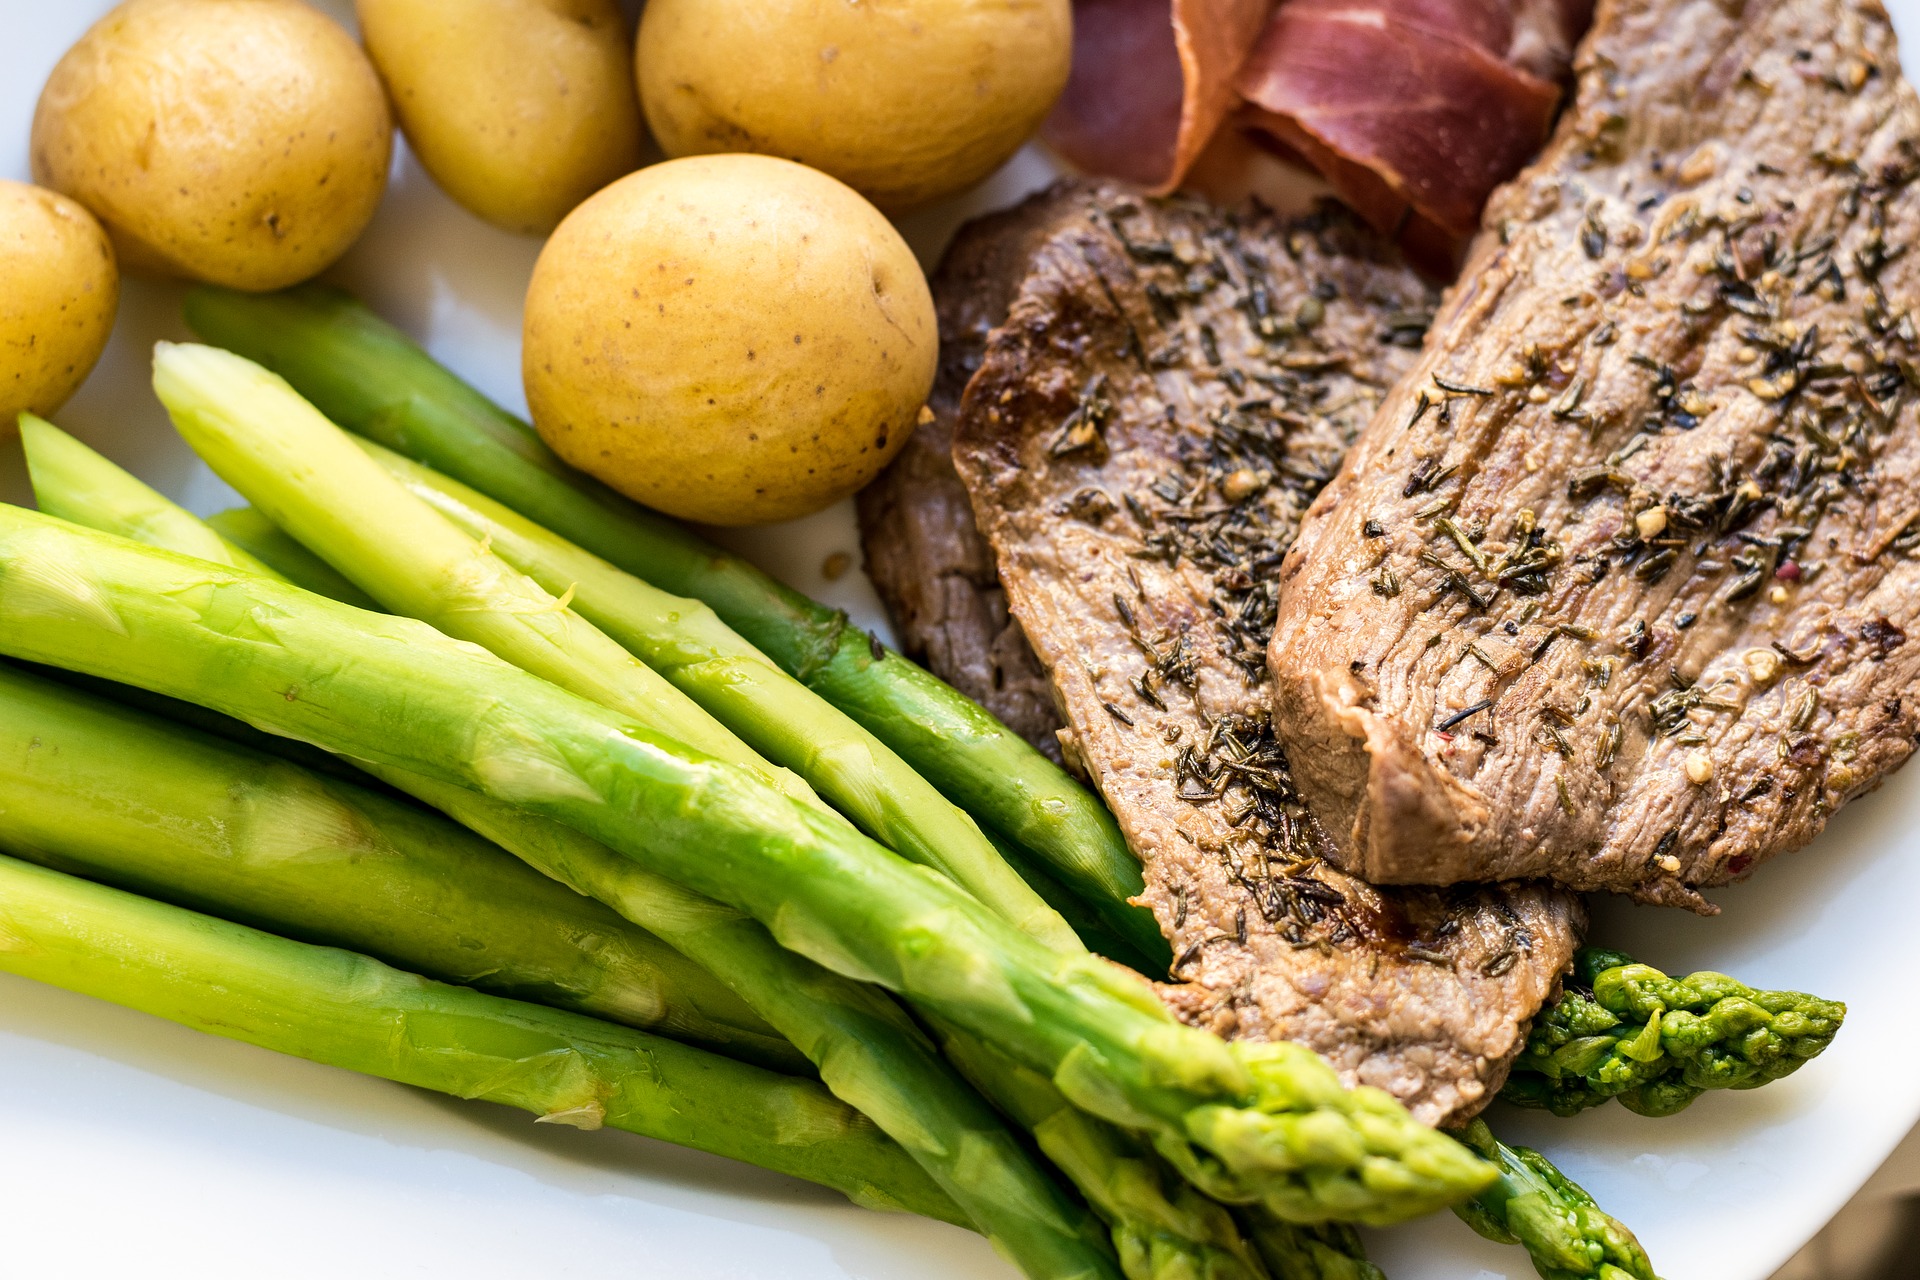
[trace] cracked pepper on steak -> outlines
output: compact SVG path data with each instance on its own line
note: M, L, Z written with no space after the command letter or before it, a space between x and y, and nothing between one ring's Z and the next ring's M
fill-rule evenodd
M1341 865L1378 883L1450 883L1532 876L1710 911L1700 893L1812 838L1847 799L1873 787L1913 751L1920 644L1908 643L1920 608L1916 321L1920 105L1900 75L1893 34L1879 5L1818 0L1623 0L1604 4L1578 60L1578 96L1539 161L1491 200L1483 232L1422 353L1311 510L1284 566L1271 654L1275 723L1301 793L1332 836Z
M1395 376L1409 365L1433 302L1431 290L1358 225L1332 212L1292 223L1265 216L1228 217L1195 202L1141 200L1112 188L1066 183L964 233L950 260L992 263L1006 301L1004 321L986 337L955 428L955 455L1009 598L1068 722L1068 756L1093 777L1146 866L1146 897L1177 956L1167 1000L1188 1020L1234 1037L1294 1039L1323 1053L1350 1082L1383 1086L1429 1123L1466 1118L1487 1102L1570 958L1584 915L1574 896L1545 886L1379 891L1325 864L1326 842L1296 799L1267 721L1263 681L1274 572L1301 513ZM979 278L945 270L939 279L979 288Z

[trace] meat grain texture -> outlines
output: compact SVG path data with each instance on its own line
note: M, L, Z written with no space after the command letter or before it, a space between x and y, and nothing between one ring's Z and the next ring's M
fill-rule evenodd
M1065 713L1067 755L1091 775L1145 866L1145 896L1177 956L1166 998L1188 1020L1232 1037L1293 1039L1320 1051L1349 1081L1385 1087L1429 1124L1468 1117L1497 1090L1529 1020L1555 988L1577 941L1582 909L1573 895L1539 885L1379 891L1326 865L1327 842L1296 798L1267 713L1265 646L1274 616L1276 572L1302 513L1414 353L1434 300L1431 289L1350 217L1328 213L1290 222L1069 183L1025 206L1026 225L1046 228L1013 248L1017 284L1004 323L989 334L955 426L954 460L995 554L1004 588Z
M1414 370L1395 390L1313 508L1285 564L1271 652L1276 726L1307 804L1326 826L1345 869L1379 883L1440 884L1537 877L1710 911L1700 893L1814 837L1835 810L1904 762L1914 747L1920 644L1908 643L1920 610L1916 320L1920 105L1900 75L1893 33L1878 4L1824 0L1608 0L1578 60L1578 96L1539 161L1491 200L1482 234Z

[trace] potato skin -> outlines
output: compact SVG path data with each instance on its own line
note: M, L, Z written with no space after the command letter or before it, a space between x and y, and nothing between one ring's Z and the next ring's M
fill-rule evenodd
M839 177L888 211L903 211L952 194L991 174L1034 132L1066 84L1071 58L1071 0L650 0L643 14L635 59L647 123L669 156L745 150L794 159Z
M80 205L55 193L23 183L0 180L0 306L0 435L12 434L21 411L47 415L64 403L86 378L106 344L114 322L118 295L118 272L112 247L99 223Z
M536 428L562 457L637 500L683 518L724 525L761 523L806 515L849 495L873 477L906 442L931 388L938 351L931 293L909 248L882 215L850 188L812 169L763 155L722 155L669 161L631 174L589 199L563 221L537 261L527 297L523 349L525 387Z
M357 13L368 52L386 84L404 134L425 168L451 197L486 221L515 233L545 234L580 201L642 163L643 129L629 61L627 22L612 0L357 0Z
M369 222L384 190L391 149L391 121L378 78L357 44L337 24L296 0L129 0L98 22L60 60L41 93L31 133L31 159L36 180L77 200L102 219L126 269L193 278L250 290L277 289L314 276L341 256Z

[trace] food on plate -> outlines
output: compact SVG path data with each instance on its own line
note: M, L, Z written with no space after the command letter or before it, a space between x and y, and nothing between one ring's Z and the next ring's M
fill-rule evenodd
M816 1084L741 1063L655 1035L563 1011L424 979L350 952L294 941L0 856L0 889L7 903L8 948L0 951L0 969L159 1016L208 1033L468 1099L493 1100L575 1128L615 1127L739 1159L834 1187L860 1203L906 1206L951 1221L960 1214L891 1141Z
M1339 864L1378 883L1446 883L1535 876L1710 911L1700 893L1812 838L1838 808L1906 760L1920 725L1914 515L1920 508L1911 307L1920 261L1900 250L1919 231L1920 105L1898 72L1892 33L1880 11L1801 0L1730 12L1699 0L1632 0L1605 7L1581 55L1581 90L1540 162L1493 198L1484 232L1416 367L1388 398L1308 517L1283 569L1271 656L1276 727L1307 805L1326 826Z
M1006 317L1029 248L1079 224L1085 215L1076 200L1027 200L1013 209L964 224L944 254L930 282L939 326L940 360L926 415L888 468L856 496L866 571L882 597L904 654L952 684L1053 759L1060 760L1060 719L1047 677L1006 605L991 548L979 534L967 492L952 465L952 431L965 387L980 363L989 332Z
M1159 195L1176 189L1237 102L1232 80L1272 12L1273 0L1075 0L1073 75L1042 131L1047 145L1071 164L1086 172L1122 179Z
M1591 1197L1533 1149L1509 1147L1496 1139L1482 1119L1468 1124L1461 1141L1501 1169L1498 1183L1454 1211L1480 1234L1499 1243L1523 1245L1542 1277L1594 1277L1598 1280L1657 1280L1651 1262L1631 1232L1600 1209Z
M1426 315L1434 294L1391 250L1345 215L1229 218L1200 203L1148 201L1112 187L1063 186L1038 198L1033 220L1052 229L1015 259L1011 309L990 337L955 426L955 460L995 554L1011 605L1053 681L1067 721L1068 755L1084 763L1146 867L1146 896L1176 954L1168 1000L1188 1019L1232 1038L1290 1040L1316 1049L1352 1081L1384 1086L1428 1124L1471 1115L1491 1099L1534 1014L1570 960L1585 913L1572 895L1525 886L1458 895L1376 890L1319 864L1324 838L1299 809L1266 719L1262 678L1273 569L1307 503L1413 352L1381 337Z
M1481 1190L1496 1175L1482 1160L1418 1123L1380 1089L1347 1090L1314 1052L1292 1043L1230 1044L1174 1021L1140 981L1102 960L1048 951L937 874L918 868L731 766L710 760L416 621L358 611L277 583L81 529L31 511L0 508L0 652L184 699L357 759L426 776L571 827L623 854L622 866L654 872L745 912L836 971L882 985L1051 1077L1079 1109L1145 1133L1210 1195L1264 1205L1289 1220L1387 1223L1430 1212ZM270 619L274 644L256 642L260 620ZM217 610L182 607L188 599L215 599Z
M1081 1212L1061 1199L1049 1180L1002 1130L996 1117L939 1058L916 1027L881 993L824 970L780 945L762 926L647 869L587 836L456 784L359 758L363 769L453 818L546 875L605 903L712 973L818 1065L834 1092L898 1138L973 1221L1035 1274L1105 1274ZM177 519L139 524L140 530L178 530Z
M544 235L588 195L641 165L644 132L632 77L627 22L614 0L476 0L451 5L435 0L356 0L356 12L366 49L387 88L395 114L411 148L438 184L469 211L508 231Z
M386 608L473 643L702 753L737 765L775 789L818 808L823 806L803 780L770 764L678 689L549 594L414 499L278 377L237 355L207 347L161 343L154 358L154 389L183 437L219 475L316 554Z
M510 565L551 592L571 595L572 609L659 672L763 754L806 778L827 801L904 857L936 868L1038 936L1075 949L1073 933L1004 862L976 825L880 741L778 667L722 622L701 602L661 591L560 538L482 494L373 444L363 446L407 491Z
M522 369L534 424L555 453L630 497L682 518L727 525L754 524L806 515L852 494L896 453L922 411L936 362L936 327L924 278L906 243L878 211L848 187L814 169L762 155L717 155L663 162L601 190L569 216L541 251L527 295Z
M1165 952L1151 914L1126 903L1143 888L1139 867L1104 806L1060 770L955 690L848 625L844 613L827 608L680 526L625 502L562 464L525 423L486 399L392 327L341 292L311 286L268 297L215 289L197 289L185 300L188 322L199 335L275 369L334 422L462 481L661 590L701 600L758 649L873 733L987 829L1020 846L1137 950Z
M1755 1088L1794 1072L1830 1045L1845 1018L1845 1005L1799 992L1754 990L1721 973L1701 972L1676 979L1620 953L1590 948L1579 953L1568 992L1537 1021L1502 1095L1510 1101L1567 1116L1614 1098L1639 1115L1664 1116L1681 1111L1701 1093L1714 1088Z
M129 0L95 24L60 60L42 91L32 124L31 157L35 181L76 199L104 222L124 268L182 276L249 289L276 289L315 275L340 257L369 223L384 191L391 148L391 121L378 78L357 44L336 23L297 0Z
M1473 0L1437 5L1408 0L1283 0L1081 0L1076 6L1076 59L1072 80L1042 135L1063 158L1084 172L1123 179L1160 195L1184 185L1216 193L1248 184L1287 207L1297 203L1309 184L1288 165L1261 172L1247 160L1258 148L1312 167L1379 232L1399 238L1422 264L1440 271L1453 266L1458 245L1477 228L1479 211L1488 194L1530 159L1548 135L1577 40L1591 18L1591 0L1550 0L1536 4Z
M1274 138L1327 177L1343 199L1383 234L1398 234L1439 260L1478 229L1481 207L1490 193L1536 155L1553 122L1575 43L1591 19L1592 0L1471 0L1435 5L1419 0L1379 0L1359 6L1344 0L1284 0L1234 78L1234 87L1246 102L1235 125Z
M1037 128L1067 81L1074 36L1070 0L884 0L865 4L819 3L815 0L653 0L643 12L637 48L637 77L648 123L669 155L748 151L786 157L828 172L891 212L912 208L966 189L999 168Z
M0 306L0 435L10 434L21 412L50 413L77 391L101 353L114 326L119 284L114 253L100 225L85 209L58 194L23 183L0 181L0 276L6 283Z
M444 819L370 789L327 776L6 665L0 667L0 848L12 855L139 893L320 943L348 948L435 979L558 1006L673 1037L771 1068L804 1074L807 1061L718 979L653 936Z
M621 646L633 643L632 601L651 619L656 639L636 648L692 665L701 655L692 635L696 622L674 618L676 600L588 557L524 520L516 529L435 488L421 467L397 477L307 404L279 378L233 354L206 348L168 346L156 356L156 387L185 439L215 471L283 528L393 612L417 617L615 711L629 714L663 735L739 766L815 809L834 814L800 777L770 764L708 711L695 694L711 695L718 678L692 679L687 690ZM1002 860L971 822L922 782L877 778L869 745L886 750L849 723L852 736L821 732L822 703L812 726L772 737L781 755L827 783L847 812L911 859L931 864L1038 939L1071 953L1082 948L1070 929ZM740 665L727 679L735 694L748 694L752 662L771 667L743 641L715 636L707 644L730 645ZM780 672L761 675L761 699L790 684L811 712L818 700ZM497 553L503 540L517 546L532 578ZM613 635L567 604L591 597L591 616L612 621ZM843 767L820 767L820 755L849 757ZM893 806L918 799L922 813L910 817ZM751 734L767 717L751 713L742 722ZM586 578L567 572L584 556ZM555 582L558 595L546 594L540 580ZM563 571L534 561L562 559Z

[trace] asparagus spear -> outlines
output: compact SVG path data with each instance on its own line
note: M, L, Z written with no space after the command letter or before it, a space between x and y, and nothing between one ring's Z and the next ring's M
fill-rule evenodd
M550 592L570 595L574 609L683 690L768 758L795 770L876 839L916 862L940 869L990 903L1008 898L999 877L1010 874L1000 853L971 820L873 735L786 673L726 625L703 602L666 593L596 557L458 482L372 443L360 446L409 492ZM1136 911L1162 952L1166 948L1149 913ZM1126 957L1151 965L1152 952ZM990 866L992 874L967 868Z
M277 371L335 423L461 481L619 567L669 592L702 600L750 643L873 733L985 827L1026 848L1138 950L1163 955L1156 929L1127 901L1143 891L1141 870L1104 805L970 699L848 626L845 616L793 591L748 564L571 470L542 444L529 425L499 408L353 299L337 290L311 285L267 296L202 286L187 296L186 317L198 335Z
M839 973L887 986L1044 1074L1080 1109L1148 1135L1185 1176L1219 1200L1260 1201L1288 1220L1392 1222L1442 1207L1484 1188L1496 1172L1458 1144L1419 1125L1381 1090L1342 1090L1331 1068L1309 1051L1292 1044L1230 1044L1176 1022L1142 982L1093 957L1048 951L936 873L914 865L726 763L696 756L658 734L409 619L369 614L267 580L82 530L19 508L0 508L0 651L193 700L271 731L473 791L574 827L649 869L752 915L787 946Z
M155 357L155 385L181 433L213 468L293 535L391 609L432 623L615 710L645 709L606 693L617 686L601 674L624 665L661 679L604 632L565 606L578 595L575 584L561 584L552 595L490 552L486 534L472 538L411 493L278 378L243 358L208 347L161 345ZM673 661L681 675L733 713L733 720L830 785L835 796L879 835L901 841L898 852L939 869L1051 947L1082 950L1070 927L998 855L968 819L903 765L880 776L866 742L835 736L836 724L790 720L814 709L763 677L779 674L769 666L757 671L744 657L700 674L701 655L684 640L678 646L651 646ZM683 734L673 720L649 719L659 731L736 764L743 758ZM709 714L684 692L662 684L701 718ZM709 644L721 645L723 628L714 620L704 633ZM625 603L655 606L651 594L626 594ZM545 602L542 617L526 617L536 595ZM739 742L719 719L707 719L713 730ZM751 763L762 759L740 742Z
M1475 1119L1461 1135L1461 1141L1501 1169L1499 1181L1454 1211L1480 1235L1501 1243L1524 1245L1543 1280L1658 1280L1647 1257L1630 1231L1600 1210L1590 1196L1533 1149L1509 1147L1497 1141L1483 1120Z
M372 773L506 847L536 869L613 907L621 916L658 934L676 950L721 978L816 1064L833 1092L881 1121L1018 1264L1035 1276L1106 1277L1111 1269L1082 1210L1068 1202L1004 1129L985 1104L957 1079L910 1020L888 998L781 948L762 926L717 903L688 892L595 843L464 790L398 769L362 761ZM178 521L138 520L128 523L145 532L177 526ZM90 470L112 468L96 456Z
M1566 1116L1615 1098L1637 1114L1656 1117L1675 1114L1709 1088L1753 1089L1792 1073L1831 1044L1845 1017L1846 1005L1797 992L1754 990L1722 974L1704 971L1676 979L1618 952L1589 948L1577 954L1574 978L1562 999L1539 1017L1501 1095L1509 1101Z
M1305 1226L1283 1222L1255 1206L1241 1210L1237 1216L1275 1280L1386 1280L1381 1270L1368 1262L1357 1232L1349 1225L1334 1222Z
M21 857L137 892L315 942L345 947L438 979L556 1005L699 1044L773 1069L805 1074L808 1061L728 988L663 942L434 814L176 726L0 663L0 848Z
M482 1099L530 1111L544 1121L589 1129L610 1126L741 1160L835 1188L866 1207L906 1210L966 1226L964 1215L905 1154L862 1116L810 1081L784 1076L632 1029L417 977L352 953L289 940L0 856L0 970L108 1000L200 1030L299 1057L470 1099Z

